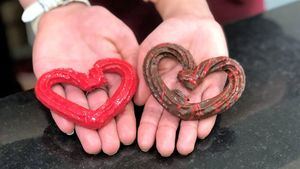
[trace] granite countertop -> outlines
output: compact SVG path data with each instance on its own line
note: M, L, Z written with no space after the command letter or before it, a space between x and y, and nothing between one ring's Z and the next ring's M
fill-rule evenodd
M95 155L88 155L84 152L75 136L66 136L59 131L49 115L49 111L39 104L32 91L14 94L0 100L0 168L62 168L66 169L73 168L145 168L149 169L168 168L176 169L185 168L266 168L294 169L300 168L300 56L300 3L298 2L246 20L226 26L225 31L228 41L231 56L242 64L247 76L247 85L243 96L233 108L219 116L214 130L207 139L198 141L194 152L185 158L177 153L168 158L162 158L154 148L147 153L141 152L136 143L130 146L122 146L117 155L110 157L103 154ZM139 113L141 108L136 108Z

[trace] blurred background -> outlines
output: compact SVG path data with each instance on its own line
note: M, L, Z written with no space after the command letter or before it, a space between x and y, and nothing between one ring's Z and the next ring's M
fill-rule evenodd
M34 38L30 26L22 23L20 19L23 11L17 0L0 1L0 78L0 97L2 97L18 92L33 88L36 80L32 70L31 55L32 45ZM140 42L162 21L156 12L154 6L150 3L145 3L141 0L98 0L91 3L105 6L113 13L124 21L135 33L139 42ZM222 24L229 24L236 21L259 14L266 10L270 10L278 7L298 0L209 0L209 5L217 20Z

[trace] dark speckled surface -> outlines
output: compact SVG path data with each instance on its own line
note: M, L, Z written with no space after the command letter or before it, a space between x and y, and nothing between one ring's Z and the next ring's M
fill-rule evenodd
M31 91L12 95L0 100L0 168L62 168L66 169L73 168L145 168L149 169L168 168L176 169L185 168L263 168L300 169L300 61L300 3L294 3L259 16L226 26L225 30L228 40L231 56L236 59L244 66L247 77L247 84L245 92L242 98L234 107L224 114L218 117L218 121L212 133L207 139L198 141L194 152L185 158L175 153L169 158L161 158L154 148L148 153L141 152L136 144L121 148L118 154L112 157L101 154L93 156L85 154L75 136L66 136L60 133L49 116L49 112L38 103Z

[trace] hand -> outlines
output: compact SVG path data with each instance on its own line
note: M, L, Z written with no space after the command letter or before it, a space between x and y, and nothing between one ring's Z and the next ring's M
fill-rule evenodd
M33 65L35 74L38 78L44 73L55 68L72 68L77 71L87 73L96 61L108 57L121 58L135 66L135 62L138 48L138 45L133 33L126 25L105 9L99 6L89 7L79 3L73 3L69 5L55 9L43 15L40 21L38 30L34 45L33 54ZM111 121L104 127L98 130L93 130L79 126L53 112L52 115L60 130L67 134L71 134L75 131L84 149L87 153L96 154L102 151L109 155L115 154L118 150L121 142L126 145L130 144L134 141L136 134L136 124L132 101L127 106L124 112ZM111 86L108 94L100 88L86 96L83 91L78 88L71 85L64 84L55 86L53 90L69 100L87 108L95 109L105 102L108 97L115 92L121 79L116 75L110 74L106 76Z
M164 21L147 37L141 45L139 52L138 63L138 72L140 80L138 91L135 98L135 102L139 105L145 104L144 110L138 130L138 144L143 151L147 151L153 146L155 139L157 149L162 156L170 156L174 150L175 146L176 131L179 126L179 134L176 146L179 153L183 155L187 155L193 151L197 138L204 139L210 132L214 125L217 116L214 116L203 120L195 121L182 121L165 110L161 106L150 93L148 88L144 80L142 69L143 61L148 51L153 47L160 43L169 42L178 44L189 50L193 56L196 63L198 64L202 61L211 57L224 56L228 55L225 38L222 30L220 26L213 18L205 17L202 18L191 15L182 15L169 18ZM169 88L178 88L184 91L186 95L190 97L191 102L197 102L208 99L215 96L221 92L225 84L226 78L226 74L221 72L212 74L205 78L201 85L193 91L189 92L181 86L177 80L177 73L181 68L177 62L168 59L162 61L159 67L162 78Z

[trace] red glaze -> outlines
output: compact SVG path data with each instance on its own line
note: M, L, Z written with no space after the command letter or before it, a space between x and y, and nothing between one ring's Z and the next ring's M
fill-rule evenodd
M97 129L102 127L118 114L122 112L135 93L138 82L137 74L131 65L119 59L114 59L105 59L97 61L92 69L90 69L88 75L86 74L77 72L72 69L55 69L42 75L39 79L35 87L35 92L36 96L45 106L66 118L81 126L93 129ZM70 84L79 87L84 91L89 92L97 88L110 87L104 75L104 73L115 73L121 76L121 82L115 93L101 106L95 110L90 110L74 103L53 92L52 87L57 84L63 84L61 83Z

